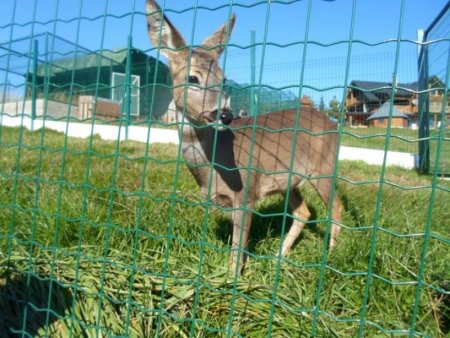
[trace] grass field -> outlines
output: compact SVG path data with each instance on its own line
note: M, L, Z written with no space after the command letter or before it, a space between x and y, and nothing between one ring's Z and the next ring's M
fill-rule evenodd
M342 145L347 146L375 149L384 149L387 137L387 128L376 128L372 127L368 128L357 128L343 127L343 132ZM418 153L418 131L409 129L399 128L392 128L391 131L390 145L388 150L395 151L413 153ZM156 128L178 129L176 123L170 123L158 121L152 121L152 126ZM125 125L125 122L111 121L105 121L101 119L98 119L94 122L98 124L119 125ZM131 124L139 126L148 126L148 121L145 120L139 121L134 120ZM432 130L432 136L436 134L437 130ZM86 123L92 124L91 120Z
M153 337L157 332L166 337L196 336L200 337L225 336L261 337L270 333L275 337L309 337L314 326L318 337L353 337L358 335L362 312L365 323L364 337L408 336L417 299L416 336L447 337L450 331L450 208L450 181L438 180L433 191L431 177L392 167L386 169L385 181L380 185L381 168L357 162L340 162L338 192L346 205L339 247L329 256L323 256L326 221L326 211L316 195L306 184L302 190L314 215L290 256L278 265L277 255L281 242L284 202L282 198L275 196L261 202L254 220L249 248L250 262L243 276L236 279L228 269L231 229L227 216L205 203L186 167L177 161L177 146L151 145L148 152L144 144L128 142L106 142L97 137L85 140L68 138L49 130L33 132L12 128L0 128L0 337L26 332L25 336L78 337L107 336ZM419 294L416 281L421 272L423 284ZM370 288L366 288L368 273L372 274ZM421 265L424 245L426 261Z
M384 149L387 138L387 128L377 128L373 127L367 128L357 128L343 127L343 134L342 145L364 148L377 149ZM412 153L418 153L418 130L392 128L391 131L390 145L388 150Z

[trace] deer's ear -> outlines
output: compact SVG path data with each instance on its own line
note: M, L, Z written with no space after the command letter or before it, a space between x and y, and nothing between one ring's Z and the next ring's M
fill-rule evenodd
M213 55L216 59L219 58L228 43L229 38L233 30L235 23L236 19L236 15L233 14L229 23L226 23L219 28L218 30L209 37L203 41L202 45L207 49L209 53Z
M161 53L170 59L177 55L180 53L185 53L186 42L181 34L173 25L162 12L162 11L158 4L153 0L147 0L146 9L147 13L148 33L153 44L156 48L160 48Z

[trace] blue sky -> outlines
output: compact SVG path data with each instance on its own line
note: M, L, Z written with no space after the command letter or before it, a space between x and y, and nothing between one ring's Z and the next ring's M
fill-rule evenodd
M188 40L197 44L229 18L231 11L237 14L237 22L228 51L225 68L229 78L241 82L250 82L249 64L250 50L233 46L247 47L250 43L250 31L255 30L257 43L269 42L289 47L275 46L257 47L257 82L277 87L289 87L297 95L301 72L303 45L298 43L304 40L309 2L285 0L271 3L266 1L246 0L160 0L160 4L171 10L167 14ZM0 0L2 11L0 18L0 43L46 31L54 33L91 50L112 49L126 46L128 36L132 35L134 47L145 50L150 54L155 55L146 32L144 0ZM428 26L445 5L447 0L356 0L353 39L372 44L398 39L400 18L403 18L400 35L402 39L417 40L417 30ZM313 43L307 46L303 83L321 90L334 86L340 86L344 84L348 47L348 43L341 43L323 48ZM353 0L326 1L312 0L311 7L308 41L326 44L349 40ZM349 79L389 81L394 70L397 44L395 41L374 46L368 46L358 42L353 43ZM417 75L417 45L409 42L401 42L398 76L400 82L415 82ZM326 100L335 95L339 96L342 91L336 90L315 91L305 90L301 92L315 97L324 96ZM228 5L234 3L232 10Z

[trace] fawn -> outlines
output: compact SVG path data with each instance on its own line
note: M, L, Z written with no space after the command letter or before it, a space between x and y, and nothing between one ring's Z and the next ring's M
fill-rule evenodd
M179 124L183 158L203 193L214 203L232 209L233 228L231 268L241 271L246 257L245 253L250 229L252 210L259 199L275 193L285 194L289 191L289 204L292 210L293 222L283 242L281 255L287 255L311 214L298 188L307 179L327 206L332 205L332 225L329 249L336 247L340 228L342 204L337 196L331 201L334 168L336 163L338 140L336 125L324 114L310 107L303 106L299 113L296 109L280 111L263 115L233 119L229 95L223 88L224 74L219 64L219 59L227 44L236 20L235 16L204 41L198 49L188 46L181 34L167 18L154 0L147 0L147 12L148 32L153 45L168 59L173 81L173 100L170 105L186 123Z

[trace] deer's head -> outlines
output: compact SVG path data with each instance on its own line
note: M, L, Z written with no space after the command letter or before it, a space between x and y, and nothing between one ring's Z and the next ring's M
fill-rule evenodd
M160 49L160 53L168 58L173 81L173 101L178 111L183 112L190 122L199 125L211 124L221 129L226 125L230 124L233 118L231 110L229 94L223 88L225 77L219 63L219 59L227 43L235 22L235 16L233 16L229 24L225 24L205 40L199 48L189 47L181 34L166 17L157 3L153 0L147 0L147 12L148 32L154 46Z

